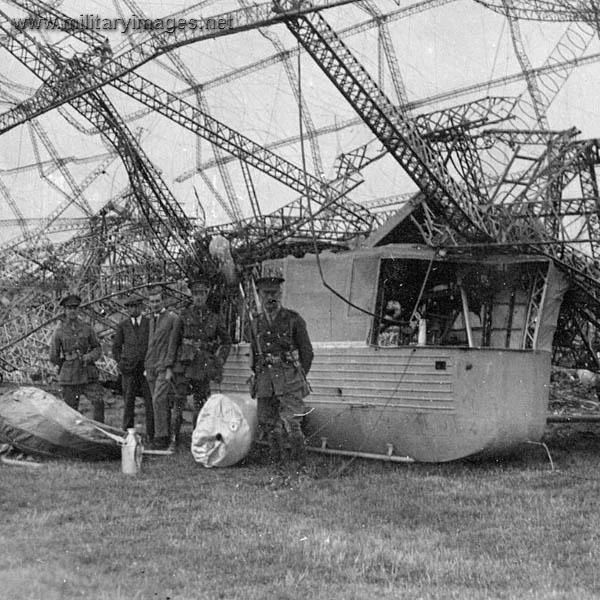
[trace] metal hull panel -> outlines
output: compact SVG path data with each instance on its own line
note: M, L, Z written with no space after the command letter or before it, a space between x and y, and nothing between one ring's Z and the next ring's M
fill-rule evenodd
M527 441L539 441L544 431L548 400L550 373L550 352L444 347L405 347L379 348L362 344L315 344L315 358L309 378L313 391L307 399L308 408L315 408L306 418L305 428L310 445L320 446L325 442L327 448L385 455L406 456L418 461L441 462L457 459L482 452L501 453ZM227 362L223 391L244 392L249 372L249 351L247 345L240 345Z

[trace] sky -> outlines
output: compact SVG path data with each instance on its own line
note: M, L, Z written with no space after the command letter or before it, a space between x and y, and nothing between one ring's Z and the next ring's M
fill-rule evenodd
M281 49L296 49L296 41L283 24L261 31L250 31L190 45L141 67L138 73L197 106L197 98L190 86L199 86L210 115L262 145L273 146L276 153L300 167L304 153L308 172L327 179L335 176L335 157L373 139L372 134L306 53L292 53L288 63L269 59ZM414 115L445 108L487 96L519 96L526 91L525 81L492 84L522 71L511 41L508 20L472 1L398 2L394 0L373 0L383 15L394 15L383 32L372 26L343 39L395 104L402 102L387 60L396 60L405 94ZM93 126L67 105L4 133L0 151L0 244L23 234L14 221L20 212L27 220L30 228L60 209L63 217L80 218L100 208L128 187L126 172L112 149ZM219 197L229 206L226 187L211 144L113 88L105 87L109 97L183 209L191 218L204 215L208 226L231 220ZM582 138L600 137L597 100L600 90L600 64L595 60L572 70L547 110L550 129L578 128ZM75 18L89 13L104 18L143 16L156 18L176 14L188 18L208 17L241 6L237 1L63 0L58 8ZM525 51L532 67L543 65L565 33L586 47L576 53L588 57L600 52L599 36L585 25L522 20L520 24ZM417 189L395 161L387 156L363 171L364 183L351 194L352 201L368 204L385 197L411 192ZM0 113L32 95L41 82L3 48L0 78ZM296 199L297 193L255 168L250 170L263 213ZM348 5L322 12L337 32L370 19L364 6ZM235 158L224 163L243 216L251 216L251 208L239 163ZM105 32L116 55L147 35L137 32L130 36L118 30ZM50 33L46 39L67 56L75 49L60 33ZM12 17L22 15L9 0L0 0L0 10ZM328 130L313 143L305 137L310 128ZM71 201L72 197L85 182L82 207ZM299 136L301 116L305 142L283 143ZM382 44L387 38L393 46L392 55L387 55ZM304 99L302 115L297 100L298 86ZM52 157L62 159L63 169L57 169Z

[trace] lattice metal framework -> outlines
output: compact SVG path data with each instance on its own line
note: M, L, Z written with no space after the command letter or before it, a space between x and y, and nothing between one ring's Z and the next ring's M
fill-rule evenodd
M550 256L575 282L574 301L567 300L559 326L577 328L577 347L593 354L585 324L599 320L600 304L598 249L600 226L596 167L600 161L597 140L575 140L576 131L548 131L545 112L595 33L589 26L570 26L543 68L533 69L528 62L516 17L545 14L558 6L558 20L571 20L575 9L566 2L518 1L481 2L508 15L515 51L523 69L532 104L495 97L409 119L410 110L387 29L375 3L365 2L366 10L375 16L380 34L380 48L387 59L399 105L392 102L317 11L351 1L298 3L291 0L251 6L221 15L233 19L227 32L191 33L185 30L166 35L155 35L116 57L102 47L103 39L92 31L76 29L70 33L84 48L70 55L44 47L25 32L14 31L5 13L0 43L45 83L31 99L0 116L0 133L68 102L109 139L126 166L137 208L123 219L93 220L81 228L79 236L53 249L63 262L59 266L42 244L19 247L32 233L26 231L10 251L22 261L2 269L2 277L21 285L31 309L23 318L4 315L0 345L5 367L24 364L40 369L34 355L47 341L63 276L75 273L80 286L95 320L109 331L121 307L110 298L119 286L144 285L151 270L160 278L169 277L167 265L155 259L157 247L167 251L171 264L194 258L194 253L212 234L226 235L241 261L261 260L292 244L303 250L316 241L319 246L344 248L355 236L368 234L378 219L370 210L349 200L347 194L361 183L360 171L389 152L421 191L411 202L422 205L419 218L411 217L428 244L464 247L493 244ZM338 156L336 180L324 181L213 118L203 97L196 89L197 107L136 73L134 69L173 48L204 39L283 22L376 136L375 140ZM107 84L139 101L147 108L211 142L216 149L214 163L222 175L233 224L197 232L101 87ZM269 216L262 214L249 166L262 171L303 195ZM533 279L523 348L535 347L537 316L546 288L546 276L540 272ZM222 151L239 160L253 213L252 218L243 220ZM71 187L71 197L90 213L84 197L85 185L72 181L39 125L32 123L36 134ZM69 25L69 18L41 0L15 0L15 4L35 15ZM290 61L295 51L286 51L272 32L264 32L281 57L297 101L303 103ZM315 167L321 172L316 131L308 110L303 111ZM42 273L51 273L49 289L37 293L25 288ZM182 62L173 63L191 88L198 84ZM575 181L580 186L582 198L564 198L565 189ZM578 8L576 20L588 21L586 8ZM522 126L533 117L542 130ZM133 252L126 258L118 248L121 244ZM155 247L149 248L146 237L150 230ZM498 128L508 120L518 129ZM383 200L379 209L396 206ZM58 208L49 223L61 216Z

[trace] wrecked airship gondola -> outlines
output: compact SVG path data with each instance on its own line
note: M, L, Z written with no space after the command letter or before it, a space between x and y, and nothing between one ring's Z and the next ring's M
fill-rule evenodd
M268 261L267 268L277 268L286 280L282 304L297 311L305 318L316 354L309 378L313 393L305 400L312 411L304 420L309 445L327 451L431 462L443 462L481 453L499 454L526 442L539 442L545 428L548 401L552 342L561 302L569 283L548 258L529 255L446 255L428 247L406 244L391 244L343 253L327 253ZM240 344L227 361L222 391L243 393L249 367L249 345ZM345 303L321 282L318 261L326 283L353 304Z

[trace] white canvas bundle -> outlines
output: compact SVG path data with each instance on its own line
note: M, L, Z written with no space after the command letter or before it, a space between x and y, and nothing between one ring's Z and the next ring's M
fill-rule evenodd
M250 449L256 428L257 418L257 408L256 401L247 396L234 394L228 395L218 393L210 396L198 416L196 426L192 436L191 451L195 460L206 467L227 467L235 464L244 458Z

